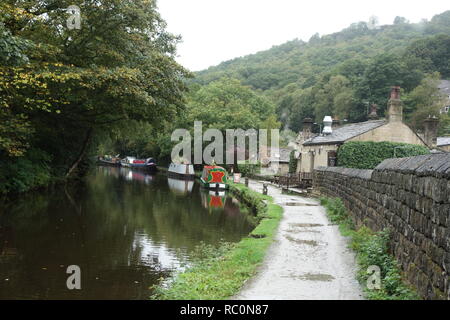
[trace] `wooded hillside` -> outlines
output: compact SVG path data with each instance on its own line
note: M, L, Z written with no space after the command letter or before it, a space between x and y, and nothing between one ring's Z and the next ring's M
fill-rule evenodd
M450 10L433 17L431 21L423 21L419 23L409 23L405 18L397 17L392 25L377 26L364 22L355 23L340 32L323 36L315 35L307 42L296 39L262 52L224 62L219 65L197 73L195 82L204 85L225 76L240 79L244 85L248 85L264 94L277 105L277 114L285 127L298 131L301 126L301 119L307 116L313 116L320 122L325 114L332 115L351 121L361 121L366 119L368 109L371 104L378 104L380 116L385 110L390 86L400 85L407 94L417 87L428 73L439 72L442 78L450 78ZM407 109L408 120L412 117L413 110ZM404 95L406 101L409 95Z

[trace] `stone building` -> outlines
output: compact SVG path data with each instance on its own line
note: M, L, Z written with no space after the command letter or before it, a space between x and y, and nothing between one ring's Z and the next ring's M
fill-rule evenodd
M262 166L261 173L265 175L270 175L281 174L283 175L289 173L289 169L290 155L293 149L289 148L267 148L268 151L260 154L260 158Z
M330 117L326 117L324 123L325 128L320 135L312 135L312 128L313 123L311 119L305 119L303 131L297 140L297 145L298 163L297 170L301 172L311 172L316 168L323 166L336 166L337 152L340 146L350 141L366 141L381 142L385 141L392 142L405 143L426 146L432 149L436 148L438 119L434 118L427 119L425 123L425 136L421 137L410 128L403 121L403 106L400 97L400 87L393 87L388 105L388 118L377 120L376 107L372 108L369 121L350 124L339 127L334 126Z
M437 140L437 144L438 148L446 152L450 152L450 136L448 137L438 137Z

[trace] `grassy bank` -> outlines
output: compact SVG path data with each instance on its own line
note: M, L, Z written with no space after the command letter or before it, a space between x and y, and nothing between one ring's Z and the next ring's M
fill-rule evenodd
M231 184L231 191L245 205L255 212L259 223L249 236L234 244L224 244L218 248L207 246L201 246L195 253L192 267L182 273L177 274L165 287L161 286L156 287L152 299L159 299L178 300L182 299L193 300L227 299L239 292L245 281L255 274L256 269L263 260L266 252L272 240L282 215L282 208L272 203L272 198L253 191L242 185Z
M339 224L340 230L343 235L351 238L350 246L357 253L357 260L359 268L357 276L358 280L363 287L366 298L373 300L412 300L419 299L419 296L403 281L401 272L395 258L388 252L389 230L385 230L381 232L373 232L369 228L365 227L356 230L354 225L342 201L338 198L321 198L321 203L327 210L327 214L332 222ZM369 289L366 285L371 274L367 273L369 266L376 266L380 267L381 273L381 287L379 290L375 289Z

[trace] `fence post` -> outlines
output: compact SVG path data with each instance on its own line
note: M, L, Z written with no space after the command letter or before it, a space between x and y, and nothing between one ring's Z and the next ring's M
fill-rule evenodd
M263 183L263 195L267 195L268 193L268 184L267 183Z

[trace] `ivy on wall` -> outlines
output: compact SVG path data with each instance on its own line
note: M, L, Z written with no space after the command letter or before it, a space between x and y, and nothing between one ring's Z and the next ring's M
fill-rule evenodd
M373 169L383 161L389 158L400 158L428 154L431 152L424 146L402 143L384 142L348 142L340 147L338 153L338 166L343 167L362 169Z

